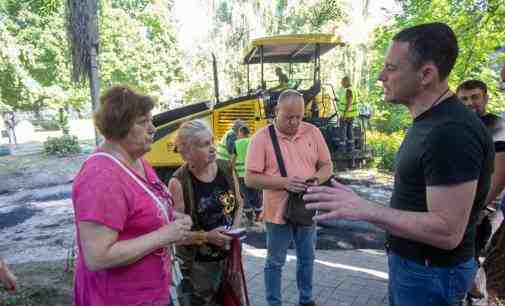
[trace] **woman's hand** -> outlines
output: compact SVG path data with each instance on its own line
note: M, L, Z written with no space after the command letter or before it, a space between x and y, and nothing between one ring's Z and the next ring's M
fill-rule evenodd
M174 220L185 220L186 223L190 223L192 226L192 220L191 216L190 216L186 214L175 211L174 212Z
M188 237L189 232L191 228L192 224L191 218L182 217L175 220L167 225L163 226L160 230L161 232L163 244L167 245L173 243L179 243L183 244Z
M8 290L14 291L16 290L17 280L16 278L5 263L0 259L0 283Z
M231 237L224 234L223 233L227 230L223 227L219 227L207 232L206 233L206 240L210 243L215 245L221 248L225 248L229 244L232 239Z

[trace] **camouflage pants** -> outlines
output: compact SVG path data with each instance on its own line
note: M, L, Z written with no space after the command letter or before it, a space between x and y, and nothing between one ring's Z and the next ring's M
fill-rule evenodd
M178 289L178 294L179 304L182 306L217 306L216 301L216 294L221 282L224 266L224 260L211 262L194 262L192 265L192 271L189 273L183 270L183 279Z

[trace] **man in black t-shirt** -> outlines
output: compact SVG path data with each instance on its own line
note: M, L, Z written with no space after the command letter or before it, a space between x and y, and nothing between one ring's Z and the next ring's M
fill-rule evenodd
M332 218L367 221L387 230L389 266L389 299L392 306L461 305L474 277L477 266L474 256L475 230L479 212L484 205L491 182L491 175L493 171L494 149L491 137L482 123L448 88L448 78L458 55L457 40L451 28L442 23L428 23L405 29L395 35L388 51L384 68L378 77L384 88L386 102L406 105L413 119L412 125L408 130L396 156L394 188L390 208L377 205L359 197L350 189L333 181L333 187L310 187L304 199L309 202L307 208L329 210L317 216L317 220Z
M483 255L484 249L492 234L496 231L497 227L493 228L492 224L500 225L501 221L497 219L503 217L496 213L500 202L496 198L502 191L505 186L505 119L490 113L486 110L489 98L487 91L487 85L483 82L479 80L467 80L459 85L456 92L460 100L477 114L487 128L493 138L495 150L494 170L491 187L487 197L485 209L481 211L479 221L476 232L476 255L480 264L482 263L479 257ZM469 293L468 301L469 305L481 306L488 305L488 297L486 287L486 275L484 269L479 268L478 275L475 280L472 288Z
M497 115L487 112L487 106L489 98L487 91L487 85L483 82L479 80L467 80L459 85L456 92L460 100L477 114L489 131L493 139L496 154L495 155L495 171L492 178L492 184L485 204L490 205L489 210L494 211L498 207L492 203L501 192L505 186L505 120Z

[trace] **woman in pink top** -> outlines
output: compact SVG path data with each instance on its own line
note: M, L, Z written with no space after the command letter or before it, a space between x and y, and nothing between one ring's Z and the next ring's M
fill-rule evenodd
M76 265L74 285L74 298L75 306L134 306L138 305L161 306L172 305L169 290L171 279L171 255L169 245L183 242L192 224L191 218L173 211L171 197L167 189L160 181L151 167L141 157L150 150L155 130L153 125L151 113L154 103L150 97L137 94L128 87L117 86L109 89L101 98L99 111L94 114L95 124L106 140L83 165L74 181L72 198L74 207L79 254Z

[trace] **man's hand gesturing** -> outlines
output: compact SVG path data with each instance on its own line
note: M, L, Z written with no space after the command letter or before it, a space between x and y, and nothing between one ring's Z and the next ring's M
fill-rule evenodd
M361 198L357 195L349 188L333 180L332 179L330 187L320 186L312 186L308 188L306 193L303 198L306 203L306 209L321 210L329 211L328 212L316 215L313 220L339 219L356 220L365 220L366 217L375 206L369 202Z

